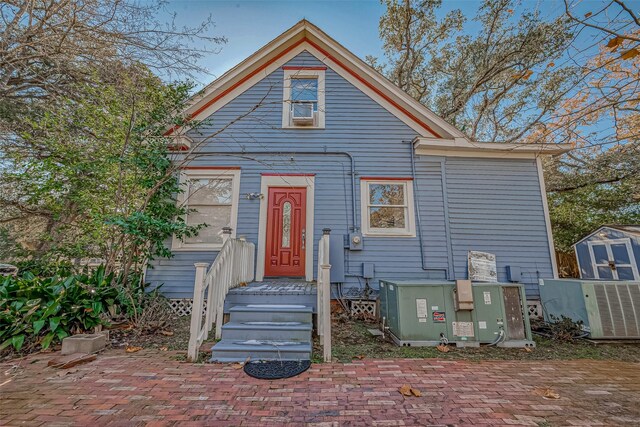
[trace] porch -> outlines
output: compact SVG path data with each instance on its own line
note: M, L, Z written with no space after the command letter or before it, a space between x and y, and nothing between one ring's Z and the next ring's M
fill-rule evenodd
M329 229L324 229L318 244L318 276L317 284L308 280L283 278L254 281L255 261L254 256L255 245L241 237L237 239L231 237L231 229L227 227L224 231L224 244L212 265L205 263L195 263L196 273L195 277L193 307L191 313L191 334L188 353L189 360L196 360L199 347L215 328L215 338L219 340L213 347L211 361L223 362L253 360L310 360L312 348L313 314L317 313L317 334L322 337L324 358L329 361L331 357L330 330L330 294Z

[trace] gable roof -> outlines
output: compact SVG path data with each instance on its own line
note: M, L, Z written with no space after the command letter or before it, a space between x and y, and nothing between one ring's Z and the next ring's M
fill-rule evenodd
M576 242L573 246L575 246L581 243L597 233L601 230L605 228L613 229L619 231L638 236L640 236L640 224L612 224L608 225L604 225L599 227L595 230Z
M208 117L243 92L305 50L313 55L342 77L351 83L416 131L419 136L441 139L467 139L463 133L417 101L313 24L303 19L207 86L193 97L188 104L185 113L191 120ZM166 133L170 135L180 128L175 126Z
M422 150L424 154L442 155L442 153L475 156L481 152L486 156L509 157L524 157L561 154L571 149L570 144L533 144L481 143L472 141L462 132L412 97L309 21L303 19L208 85L191 98L184 113L191 121L208 117L219 109L302 52L307 51L418 133L413 146ZM183 136L186 130L176 126L167 131L166 135ZM186 148L177 144L178 149Z

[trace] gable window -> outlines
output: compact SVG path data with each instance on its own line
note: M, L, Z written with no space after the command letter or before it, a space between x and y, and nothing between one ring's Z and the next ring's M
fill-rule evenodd
M322 69L293 69L285 68L284 73L283 108L283 128L324 128L325 121L324 84L324 80L325 71Z
M184 206L188 209L185 220L188 225L207 224L206 227L201 228L197 236L186 237L181 240L174 237L172 249L185 250L211 250L220 249L223 243L222 232L222 227L232 227L232 235L235 235L239 194L239 184L240 170L227 171L223 170L186 170L182 171L180 178L183 191L179 196L178 203Z
M368 236L394 236L415 237L415 227L413 193L412 180L406 179L365 178L361 180L361 209L363 225L363 233Z

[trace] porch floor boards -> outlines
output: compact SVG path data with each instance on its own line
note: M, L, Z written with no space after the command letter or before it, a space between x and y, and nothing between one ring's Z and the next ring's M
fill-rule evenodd
M316 295L317 293L316 282L308 282L300 280L274 279L272 280L266 280L259 282L252 282L246 286L242 287L237 287L229 290L228 294L235 295L275 295L279 296L298 295Z
M317 291L315 282L307 282L303 280L285 279L268 279L263 281L250 283L246 286L233 288L227 294L224 305L224 312L228 313L231 308L238 305L261 304L280 304L303 305L311 307L314 313L316 312Z

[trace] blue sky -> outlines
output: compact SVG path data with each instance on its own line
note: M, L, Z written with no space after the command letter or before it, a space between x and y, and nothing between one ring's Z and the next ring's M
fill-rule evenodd
M213 34L225 36L228 40L219 53L203 58L200 64L209 70L212 74L198 76L198 83L205 84L226 71L303 18L308 19L357 55L363 58L367 55L382 56L381 43L378 31L379 20L386 8L376 0L340 1L332 0L262 1L237 0L233 1L219 0L169 0L159 19L163 14L168 18L172 13L176 13L176 22L180 25L195 25L211 13L216 25ZM563 0L525 0L523 6L529 9L539 9L545 14L556 15L564 10ZM445 1L442 12L459 7L470 21L475 15L478 4L476 0Z
M225 36L228 40L219 53L203 59L200 64L210 70L213 76L218 76L241 61L303 18L310 20L355 53L362 57L380 52L380 42L378 32L378 21L385 9L378 1L253 1L229 1L175 0L168 3L166 7L167 11L177 13L177 24L192 25L210 14L216 23L214 34Z

